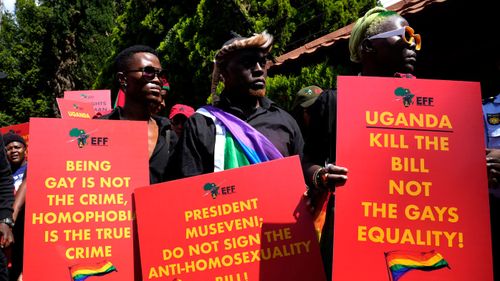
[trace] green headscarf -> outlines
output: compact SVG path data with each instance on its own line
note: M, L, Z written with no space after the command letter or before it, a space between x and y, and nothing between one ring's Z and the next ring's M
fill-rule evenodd
M357 20L352 30L349 42L350 60L356 63L360 63L361 59L360 52L360 47L361 43L366 37L367 33L372 33L375 31L379 24L383 22L386 18L390 16L397 15L397 13L386 9L382 7L374 7L365 13L365 15Z

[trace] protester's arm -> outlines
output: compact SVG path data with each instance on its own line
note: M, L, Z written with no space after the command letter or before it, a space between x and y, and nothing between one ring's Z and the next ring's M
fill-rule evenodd
M16 221L18 216L19 212L24 205L25 204L26 192L26 177L27 171L26 171L22 182L18 189L15 196L15 200L13 206L13 220Z
M12 214L13 210L12 207L14 200L13 190L14 190L13 184L13 180L11 174L10 168L8 163L6 157L5 149L2 136L0 133L0 219L12 219ZM4 223L0 223L0 247L8 247L13 241L13 236L11 228L8 224Z
M486 157L487 167L488 183L490 188L498 188L500 185L500 149L486 149Z
M348 170L344 167L334 165L336 144L336 93L332 90L328 90L323 92L309 109L310 117L310 128L309 133L305 138L304 156L302 162L304 175L307 185L311 188L323 190L333 190L336 186L340 186L344 185L347 179Z

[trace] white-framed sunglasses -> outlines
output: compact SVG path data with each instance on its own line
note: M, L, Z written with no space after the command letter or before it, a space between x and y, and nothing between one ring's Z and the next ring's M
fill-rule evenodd
M415 34L413 29L409 26L405 26L398 29L393 30L377 34L368 38L368 40L384 38L388 38L394 36L401 36L404 41L408 44L412 44L414 41L416 45L415 49L420 51L421 47L421 37L419 34Z

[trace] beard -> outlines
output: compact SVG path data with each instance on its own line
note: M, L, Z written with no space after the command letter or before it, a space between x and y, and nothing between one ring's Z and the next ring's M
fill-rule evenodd
M265 89L260 89L254 90L256 89L250 89L249 92L250 96L259 97L264 97L266 93L266 89L264 88Z

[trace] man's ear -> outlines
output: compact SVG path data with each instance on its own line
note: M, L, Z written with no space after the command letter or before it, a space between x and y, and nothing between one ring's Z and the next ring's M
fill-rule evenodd
M122 72L117 72L116 76L120 86L120 88L124 89L125 87L126 89L127 79L126 75Z
M361 43L360 49L361 47L361 53L373 53L375 52L375 48L374 48L371 40L365 38Z

